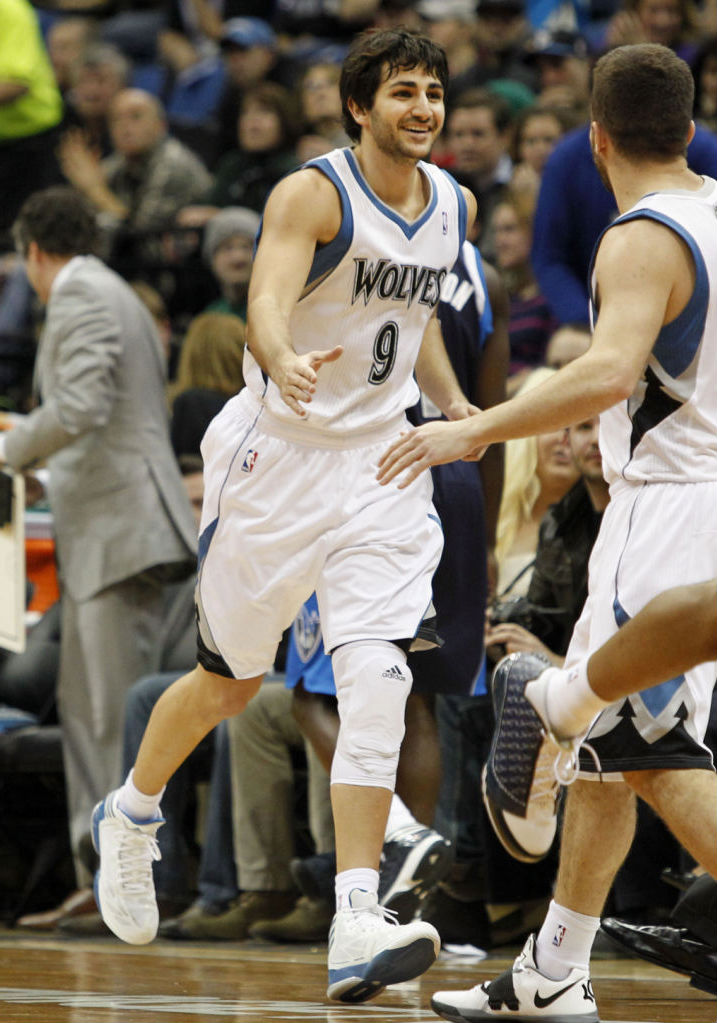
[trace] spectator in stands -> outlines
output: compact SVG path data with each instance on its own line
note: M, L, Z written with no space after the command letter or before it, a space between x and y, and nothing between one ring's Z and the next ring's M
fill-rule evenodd
M238 392L244 385L242 365L246 335L245 323L237 317L217 312L204 312L193 319L181 347L176 378L168 390L172 413L170 434L173 448L177 457L200 454L200 442L211 419L220 411L227 399Z
M622 0L621 7L608 23L603 38L596 41L598 50L609 49L622 45L642 43L656 43L670 47L683 59L690 63L694 60L698 44L697 25L690 0Z
M505 99L486 90L472 89L456 97L446 119L446 149L452 155L451 171L459 182L471 189L477 198L478 210L476 225L477 236L472 239L479 247L483 256L488 259L494 258L495 251L490 223L493 210L505 194L512 175L512 163L509 153L511 122L511 110Z
M590 346L591 336L588 325L583 323L573 324L568 323L558 327L549 340L545 355L545 363L549 368L557 370L586 352Z
M617 214L614 197L603 185L593 160L589 137L589 126L585 124L562 138L556 145L547 162L543 173L534 222L532 256L533 266L540 290L546 298L555 317L561 323L588 323L588 271L593 250L599 236ZM717 165L717 138L697 124L695 135L687 150L687 164L695 173L713 176Z
M496 557L498 568L497 600L502 601L509 597L524 595L528 589L535 559L540 524L549 507L561 498L577 482L578 472L572 459L565 429L548 434L512 440L506 443L504 484L498 520L496 548ZM535 369L526 379L517 393L528 392L555 372L546 368Z
M286 63L281 57L278 38L269 24L261 18L237 17L224 23L220 39L220 50L225 73L223 92L217 115L218 121L218 133L216 155L219 158L236 147L237 120L242 98L246 92L266 81L274 81L286 86L291 83Z
M590 67L587 44L583 37L574 31L557 29L552 32L542 28L533 36L528 49L528 59L536 68L538 77L537 88L539 98L549 90L559 87L567 87L586 105L588 101Z
M8 0L0 4L0 196L0 245L5 241L5 249L12 248L8 238L2 237L9 230L24 200L33 192L61 180L55 152L62 113L62 100L41 34L36 13L28 0Z
M128 85L130 70L129 62L119 50L107 43L93 43L84 50L71 69L71 86L66 98L66 107L62 128L66 130L78 129L81 133L81 140L94 152L103 158L108 157L112 151L109 123L110 109L116 97Z
M711 35L701 45L696 55L692 68L693 75L695 80L695 99L694 116L696 121L713 133L717 133L717 35Z
M608 486L602 474L602 463L598 442L598 419L594 418L575 425L567 431L570 456L580 476L573 486L555 503L549 507L541 522L534 566L524 602L514 620L508 616L486 629L486 644L500 647L503 652L538 651L546 655L558 666L562 665L573 628L581 612L587 593L587 572L589 556L596 538L603 512L609 500Z
M563 111L547 107L542 107L535 104L520 112L515 121L511 153L514 164L511 186L514 191L527 191L533 194L536 200L543 170L548 157L566 129L566 121Z
M125 89L116 96L110 108L110 128L114 151L106 160L101 161L80 136L74 134L64 137L60 151L63 170L67 178L94 206L113 236L121 225L128 233L156 232L171 226L178 211L201 195L211 184L209 172L195 155L178 141L168 136L165 117L160 102L144 90Z
M221 289L221 296L207 306L204 311L230 314L246 320L246 307L254 244L260 225L259 214L247 208L229 206L219 211L208 221L204 231L202 250L204 259L211 269Z
M205 193L203 205L189 207L181 212L180 223L186 225L202 225L223 206L245 206L260 213L270 190L282 176L298 164L294 148L298 123L297 110L291 92L276 83L264 82L246 93L242 99L237 127L238 148L223 157L217 167L213 184Z
M446 51L451 79L472 67L477 59L475 34L476 20L476 0L418 0L415 6L418 13L423 20L423 31Z
M70 17L54 21L46 34L46 45L58 87L64 97L72 85L74 68L88 46L95 39L96 33L95 23L90 19L82 17Z
M530 262L534 208L534 198L530 191L515 192L512 188L494 209L491 224L496 254L496 264L502 276L509 296L510 306L509 332L510 346L510 376L507 393L514 394L531 370L543 364L548 342L557 325L544 297L540 292Z
M525 48L530 37L530 27L525 15L524 0L478 0L476 25L477 59L471 67L453 77L449 85L448 97L451 104L456 96L470 88L485 86L497 79L514 81L534 90L536 82L536 72L525 63Z
M350 141L343 128L342 119L341 100L339 90L340 67L336 64L318 62L308 65L300 81L300 100L304 134L318 135L331 143L331 148L348 145Z

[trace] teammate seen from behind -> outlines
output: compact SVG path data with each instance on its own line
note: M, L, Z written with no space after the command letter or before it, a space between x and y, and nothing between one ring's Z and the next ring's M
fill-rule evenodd
M154 709L134 768L125 784L96 808L93 826L101 857L97 896L105 921L120 937L139 944L153 939L157 925L151 870L163 785L197 742L221 719L242 711L272 664L278 640L310 593L316 589L326 646L332 654L341 724L331 781L337 852L337 907L329 942L329 998L358 1003L379 993L385 985L416 977L434 962L441 940L430 924L391 925L377 904L378 867L404 724L404 706L412 682L405 655L431 602L431 578L443 547L428 476L410 492L378 486L378 456L407 428L404 410L416 402L419 387L453 420L476 412L461 392L442 343L435 316L441 282L456 259L475 210L475 200L426 159L444 122L445 53L427 38L396 29L358 35L343 65L340 85L345 127L355 146L330 152L279 182L267 203L250 286L245 388L214 420L203 441L206 487L201 528L198 591L199 665L167 690Z
M565 668L573 670L665 587L698 583L717 575L717 287L717 181L689 171L684 153L692 134L693 80L688 66L666 47L649 44L616 48L598 61L593 78L591 141L596 164L616 198L620 215L598 241L591 274L594 333L590 349L537 390L460 423L431 424L404 436L383 455L379 476L385 485L400 475L404 487L429 465L482 452L489 443L559 427L600 413L600 445L611 497L590 562L588 599L567 653ZM607 785L594 785L597 766L584 749L580 757L581 777L569 790L562 835L560 867L553 901L537 938L532 935L513 969L491 983L462 992L438 992L433 1007L447 1019L598 1019L589 979L589 955L605 899L634 833L635 792L655 809L694 858L711 873L717 873L717 786L711 754L703 742L715 676L715 660L692 668L661 685L605 707L587 736ZM543 740L540 713L527 714L520 679L510 672L496 673L494 693L500 730L487 766L485 797L500 836L510 845L512 820L529 821L554 812L557 799L538 798L538 783L557 750ZM561 732L579 731L581 717L562 714ZM537 686L530 691L531 706L541 707ZM583 679L581 700L591 697Z

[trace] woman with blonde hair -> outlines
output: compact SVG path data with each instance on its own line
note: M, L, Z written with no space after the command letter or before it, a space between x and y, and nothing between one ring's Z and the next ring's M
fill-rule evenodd
M576 482L579 474L571 456L566 430L511 440L505 444L505 461L504 484L497 526L496 557L498 572L497 592L500 600L520 595L524 595L527 591L536 550L540 523L549 506L559 500ZM519 393L529 391L554 374L554 370L544 367L532 371L521 386Z
M238 317L226 314L208 312L196 316L191 322L181 348L176 377L167 392L171 408L171 440L176 455L199 454L199 445L208 424L223 406L227 399L238 392L244 385L242 366L246 335L245 323Z

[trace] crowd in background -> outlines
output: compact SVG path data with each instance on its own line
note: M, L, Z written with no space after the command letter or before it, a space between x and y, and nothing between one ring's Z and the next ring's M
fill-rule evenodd
M597 56L615 45L646 41L667 44L689 63L694 75L696 136L687 155L694 170L717 177L717 2L710 0L523 0L277 0L55 1L3 0L0 11L0 409L23 414L35 402L31 379L43 313L14 248L11 226L25 199L38 189L64 182L82 194L98 215L100 257L128 281L152 315L167 359L171 444L190 488L198 488L199 444L205 425L241 386L247 293L254 241L266 197L279 178L307 161L346 144L337 79L351 36L367 26L405 25L428 34L446 49L451 74L445 128L432 158L477 195L479 213L470 239L497 271L507 295L509 354L507 395L529 387L589 345L587 274L592 247L617 212L592 163L588 138L590 68ZM502 502L498 518L494 595L502 608L509 599L529 596L541 535L546 549L555 538L539 531L551 505L563 508L551 526L557 533L578 514L562 501L584 479L589 498L580 505L582 573L568 581L569 618L579 612L579 584L602 500L594 494L597 443L587 423L581 439L563 433L507 444ZM496 940L495 922L523 910L516 926L497 932L512 939L530 927L531 914L549 895L550 871L522 880L511 903L498 884L487 898L477 850L456 863L439 910L453 921L454 938ZM560 661L570 624L560 633L508 613L488 626L489 650L540 649ZM642 912L663 898L626 881L625 908ZM191 632L191 591L182 592L183 624ZM490 922L477 934L477 905L490 906ZM665 867L679 865L677 854L665 840ZM473 921L462 930L461 907L470 907ZM329 845L324 821L316 845ZM294 732L282 745L301 746Z

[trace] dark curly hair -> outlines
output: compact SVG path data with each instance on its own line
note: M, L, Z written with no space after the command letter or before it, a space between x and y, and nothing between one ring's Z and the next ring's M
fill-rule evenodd
M94 251L98 235L96 216L91 206L76 190L68 186L54 186L31 194L21 208L12 230L16 248L21 255L26 256L30 243L34 241L43 252L63 256L85 255Z
M359 34L354 40L344 61L339 84L342 107L342 117L344 129L352 141L360 141L361 130L348 109L348 100L352 99L362 110L370 110L377 90L384 78L384 65L389 77L400 69L410 69L421 67L435 75L445 90L448 80L448 69L445 51L428 37L405 29L398 28L382 30L369 29Z

